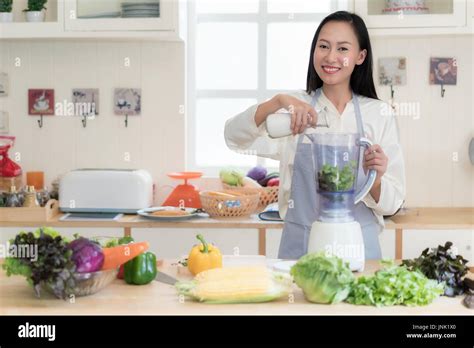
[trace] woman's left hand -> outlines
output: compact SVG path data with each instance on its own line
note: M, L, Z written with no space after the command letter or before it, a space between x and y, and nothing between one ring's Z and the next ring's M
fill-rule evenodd
M376 180L374 185L377 185L381 183L381 178L385 173L387 169L388 162L388 158L385 154L379 144L374 144L364 151L364 161L363 166L364 170L375 169L377 172Z

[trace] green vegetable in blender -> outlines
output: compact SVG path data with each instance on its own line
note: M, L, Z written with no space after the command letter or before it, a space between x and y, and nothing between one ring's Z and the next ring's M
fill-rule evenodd
M399 305L416 306L429 304L444 292L444 285L429 279L420 272L408 270L406 266L397 266L392 260L383 260L381 263L383 267L372 276L362 276L357 279L353 286L347 302L358 305L373 305L378 307L385 306Z
M468 270L467 264L468 260L464 259L461 255L456 255L451 248L453 244L447 241L444 246L440 245L436 248L430 249L426 248L418 258L411 260L405 260L401 263L411 270L418 270L430 279L436 280L440 283L446 283L444 295L451 297L463 294L464 290L463 277L467 274Z
M340 258L336 256L325 256L325 253L320 252L305 255L299 259L297 263L292 267L290 272L298 286L302 289L307 300L311 302L322 303L337 303L346 299L350 292L352 283L354 282L354 276L349 267L348 263L346 263Z
M29 284L33 285L37 296L39 298L42 285L44 284L51 288L58 298L66 299L72 293L75 286L75 281L74 274L76 266L72 258L72 251L68 247L68 242L55 231L48 228L42 228L32 233L20 232L14 239L10 241L10 251L17 250L29 250L30 252L7 257L2 267L6 272L8 276L15 275L21 275L26 277Z
M341 169L336 166L332 166L328 164L324 164L320 171L318 173L319 188L321 190L333 192L344 191L348 191L353 187L355 179L356 161L351 161Z

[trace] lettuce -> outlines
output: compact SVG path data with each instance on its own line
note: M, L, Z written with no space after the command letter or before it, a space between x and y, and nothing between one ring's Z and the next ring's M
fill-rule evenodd
M300 258L296 264L292 267L290 272L298 286L302 289L307 300L311 302L320 303L337 303L345 300L349 294L354 280L354 276L351 271L348 264L336 256L326 256L323 252L308 254Z
M444 292L444 285L429 279L419 271L409 271L405 265L397 266L393 261L383 260L381 263L383 267L372 276L360 276L353 285L350 293L347 302L358 305L373 305L379 307L383 306L402 305L413 306L426 305L430 303Z

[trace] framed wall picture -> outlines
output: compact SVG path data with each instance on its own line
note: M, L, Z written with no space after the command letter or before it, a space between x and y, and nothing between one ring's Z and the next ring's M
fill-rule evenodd
M389 86L406 85L407 78L406 67L406 57L385 57L383 58L379 58L378 63L378 71L379 83L380 85Z
M9 90L9 83L8 74L4 73L0 73L0 97L4 96L8 96Z
M74 114L77 116L86 116L92 118L99 115L99 89L85 88L74 88L72 91L72 101L74 105Z
M54 93L54 89L28 89L28 105L29 115L55 115Z
M430 84L435 85L457 85L457 70L458 66L456 58L448 58L432 57L430 60L430 72L429 79Z
M114 113L117 115L141 115L141 89L129 88L116 88L114 91Z

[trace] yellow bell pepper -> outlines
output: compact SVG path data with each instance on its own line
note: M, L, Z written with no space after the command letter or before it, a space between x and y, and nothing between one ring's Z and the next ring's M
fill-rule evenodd
M222 256L220 250L216 246L207 243L202 235L198 234L196 237L201 243L201 244L194 246L190 252L188 258L188 268L190 272L194 275L206 270L216 268L222 268Z

